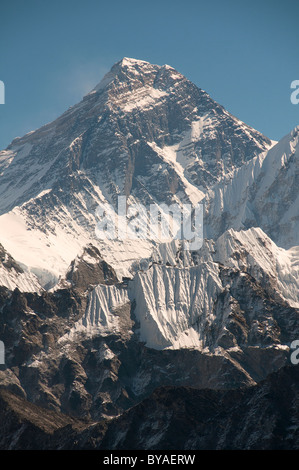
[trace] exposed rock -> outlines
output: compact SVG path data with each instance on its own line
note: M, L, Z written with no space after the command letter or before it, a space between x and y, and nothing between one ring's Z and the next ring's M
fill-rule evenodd
M77 450L82 449L132 450L137 449L154 450L255 450L294 450L299 448L298 383L299 377L298 366L286 366L257 385L228 391L207 389L201 390L183 387L165 387L157 389L147 398L118 417L97 423L71 418L62 414L43 409L7 391L0 390L0 419L3 424L0 439L0 449L60 449Z

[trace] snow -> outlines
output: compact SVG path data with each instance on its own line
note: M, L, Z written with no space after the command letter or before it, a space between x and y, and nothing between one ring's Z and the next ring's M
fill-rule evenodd
M30 202L34 202L35 198L31 198L26 204L0 216L0 241L4 247L13 257L19 263L38 277L42 285L52 287L60 278L64 276L70 264L87 244L91 243L97 247L108 264L114 268L119 279L125 276L130 278L132 263L139 259L147 258L151 255L153 244L150 240L133 240L129 239L119 240L98 239L95 232L91 229L97 221L94 214L88 214L87 209L84 216L88 221L84 224L79 224L79 217L74 218L67 207L61 205L55 214L55 218L47 220L48 225L47 230L38 227L28 227L28 216L25 208ZM105 200L99 188L93 187L98 197ZM80 193L76 193L76 197L85 207L85 202ZM37 196L40 198L49 193L51 190L44 190Z
M20 209L17 208L12 211L4 215L0 216L0 239L3 246L13 257L19 263L27 267L29 271L36 274L45 286L48 282L56 282L60 276L64 274L71 261L75 258L82 245L83 239L79 240L74 236L65 236L65 232L61 226L57 225L56 229L56 233L45 233L36 229L29 230L22 213ZM88 240L86 238L86 245Z
M120 317L121 313L118 313L122 307L126 306L129 302L128 294L126 289L112 285L97 285L89 295L88 304L85 313L81 319L76 322L74 326L70 329L68 333L60 338L60 343L62 344L71 340L75 340L76 336L83 333L86 337L97 335L105 336L121 332ZM108 351L106 357L110 356Z
M105 75L98 85L92 90L91 91L91 92L87 94L90 95L96 92L98 92L104 89L114 80L115 76L115 74L111 71L106 74Z
M41 292L42 288L36 276L29 272L25 272L21 273L12 268L13 269L8 269L1 265L0 266L0 285L6 287L11 290L18 288L22 292Z
M186 348L192 347L202 348L202 332L200 328L195 331L192 326L197 323L201 324L208 318L212 321L213 304L215 296L223 290L218 275L218 266L213 263L205 263L201 265L188 268L170 267L163 265L154 265L144 272L138 272L134 278L129 284L129 298L136 301L135 315L140 324L140 339L145 342L148 347L156 349L161 349L177 347Z
M227 176L224 181L210 189L205 199L205 207L209 207L205 223L205 237L214 238L220 235L216 224L220 224L224 213L228 224L225 228L232 228L238 230L258 225L281 246L287 248L299 244L298 232L299 228L298 217L298 206L299 198L295 186L295 179L296 166L299 156L298 134L296 129L267 151L260 154ZM288 203L284 200L288 194L289 199ZM297 198L292 200L295 196L290 193L291 189ZM284 205L284 210L280 210L280 205Z
M212 259L225 265L240 269L250 273L257 280L263 280L265 273L277 286L277 290L288 303L293 307L299 308L299 260L298 262L299 247L293 247L288 250L279 247L259 228L252 228L245 231L236 231L231 229L223 234L214 244L215 253ZM234 256L235 253L241 256Z
M0 176L2 176L5 169L5 168L9 166L13 160L15 156L15 152L14 152L11 150L4 150L0 152Z
M121 331L122 327L120 323L121 309L130 302L136 301L136 308L134 314L140 324L139 338L146 343L147 348L164 349L193 348L202 349L204 329L199 326L213 321L213 303L216 295L222 291L222 286L218 276L218 266L214 263L205 263L199 266L184 268L153 264L149 269L137 272L133 280L129 282L128 290L123 287L100 285L94 288L89 297L88 306L84 315L74 326L67 335L61 339L62 343L68 340L75 339L77 334L92 336L99 334L103 336L114 334Z
M173 167L175 171L178 175L184 186L186 194L189 198L190 202L195 206L204 198L205 194L188 181L184 174L184 168L178 157L180 150L180 144L172 146L165 146L161 148L154 142L148 142L148 145L169 165Z
M152 64L147 61L142 60L133 58L125 57L120 61L121 65L126 66L133 66L137 65L142 66L152 66Z
M132 71L134 71L136 66L147 67L153 67L150 63L142 60L140 60L124 57L123 59L114 65L110 71L106 74L105 75L98 85L91 91L88 95L104 90L113 81L122 67L126 67L130 69L132 73Z
M118 318L114 313L118 308L129 302L126 290L115 286L98 285L92 292L89 299L89 303L85 314L80 322L84 326L91 329L95 326L99 329L102 334L112 333L114 330L118 330Z
M121 108L125 112L131 112L136 108L147 109L145 108L156 106L159 101L164 97L167 96L167 92L151 87L141 88L141 93L138 93L138 90L134 92Z

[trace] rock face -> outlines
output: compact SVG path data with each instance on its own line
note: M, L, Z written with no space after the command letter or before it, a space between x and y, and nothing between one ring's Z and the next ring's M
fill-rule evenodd
M75 289L83 292L99 284L108 284L108 285L117 283L118 279L115 272L102 258L98 249L91 244L83 249L83 253L76 258L71 264L67 272L64 280L59 285L71 286Z
M84 423L62 414L51 411L45 410L6 390L0 390L1 425L0 446L0 450L26 450L35 449L56 448L61 442L61 437L56 440L54 436L59 430L64 429L68 426L74 431L80 431L84 429Z
M167 387L156 389L154 393L121 416L108 421L90 423L38 407L8 391L0 391L0 418L4 425L0 438L0 449L69 449L78 450L89 449L130 450L135 449L162 450L286 450L299 448L298 395L298 367L286 366L270 376L259 384L251 387L226 391L217 390Z
M168 388L159 389L150 397L120 417L112 421L104 438L99 444L100 448L113 449L171 449L176 450L189 449L233 449L298 449L299 445L298 400L298 382L299 376L297 367L287 367L271 375L257 386L231 391L221 391Z
M237 119L174 69L125 58L114 66L96 88L54 122L13 141L0 155L0 312L0 340L5 344L5 365L0 365L2 416L8 422L0 437L2 448L178 448L246 448L297 447L297 436L290 423L290 406L296 406L295 371L285 367L289 360L291 342L299 338L299 285L296 200L298 148L298 129L276 145ZM201 248L189 251L180 240L162 243L151 240L99 240L95 234L98 204L109 204L110 215L116 212L118 195L127 196L127 204L204 203L204 239ZM283 388L284 379L291 384L289 394L275 413L276 395L272 397L273 379ZM268 413L261 422L257 402L259 395ZM239 429L238 412L246 424L244 433ZM171 431L178 424L183 431L177 435ZM259 429L256 433L252 422L259 419ZM137 422L140 432L134 436L132 430Z

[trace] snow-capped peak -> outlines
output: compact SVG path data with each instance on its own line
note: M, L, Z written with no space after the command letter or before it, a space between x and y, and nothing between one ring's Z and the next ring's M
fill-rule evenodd
M117 63L118 64L123 67L132 67L139 65L137 66L142 66L146 65L147 66L151 65L150 63L146 61L133 58L124 57L122 60Z
M154 67L150 63L145 61L125 57L114 64L110 70L89 94L93 94L93 93L101 91L106 88L109 84L125 70L130 70L130 71L138 69L139 73L142 68L144 69L150 67Z
M162 72L168 73L168 77L177 80L185 79L185 77L178 72L172 67L166 64L161 66L147 62L147 61L124 57L123 59L114 64L110 70L88 95L90 95L103 90L107 88L114 80L118 80L120 82L133 81L139 81L141 77L147 77L147 80L141 80L141 84L146 86L150 83L153 83L158 74Z
M34 269L34 273L44 273L48 282L61 276L78 253L79 248L91 243L98 247L95 231L96 218L95 211L99 203L108 202L116 209L117 195L123 195L148 207L152 202L170 204L193 203L201 199L206 191L234 168L239 167L269 146L270 140L232 116L204 92L171 67L155 65L145 61L125 58L113 66L93 92L54 121L12 143L5 152L0 152L0 241L17 261ZM133 243L120 243L116 248L106 242L106 252L99 246L107 262L127 276L129 267L136 259ZM151 243L146 240L137 255L147 256Z

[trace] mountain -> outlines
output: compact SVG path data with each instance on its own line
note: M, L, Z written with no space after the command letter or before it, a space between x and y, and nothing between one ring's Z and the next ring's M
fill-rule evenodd
M101 429L99 425L97 438L97 427L82 432L79 446L92 448L96 440L100 449L142 449L159 450L163 449L178 450L281 450L298 449L299 444L298 427L298 394L298 368L290 366L280 369L256 386L231 391L209 390L196 390L188 388L169 388L157 389L149 398L111 422L104 436L100 434Z
M96 216L95 211L99 203L109 202L116 208L117 195L127 196L130 202L155 203L188 202L194 204L203 199L207 189L272 145L271 141L230 114L200 89L171 67L152 65L146 62L125 58L114 66L97 87L55 121L12 142L6 150L0 153L0 240L13 257L26 266L39 278L43 286L54 285L83 246L91 242L98 247L108 263L122 276L130 276L130 267L135 258L149 257L153 245L145 241L101 243L95 236Z
M21 291L25 291L40 292L42 288L37 278L34 274L25 271L0 244L0 274L1 286L4 286L12 290L16 288L20 289Z
M76 420L65 415L45 410L4 389L0 390L1 416L1 424L2 430L0 438L0 450L13 450L42 449L52 444L53 446L53 439L55 432L70 426L72 430L79 432L85 428L84 423ZM16 429L20 429L16 436ZM57 439L56 445L59 443Z
M32 447L72 448L75 440L79 446L115 447L167 445L168 427L178 421L186 431L186 440L181 437L181 446L229 448L234 445L244 448L257 445L252 429L257 399L270 375L285 371L290 359L291 342L299 338L299 274L297 225L298 127L277 144L241 122L172 67L153 65L143 61L125 58L116 64L97 86L78 103L53 122L14 141L0 155L0 336L5 346L5 364L0 366L0 396L8 421L0 439L2 447L30 447L23 430L33 436ZM97 234L98 207L104 205L111 218L118 210L118 196L125 196L128 208L138 205L203 204L203 238L201 245L191 249L179 238L162 242L156 239L100 239ZM211 401L209 437L197 439L193 432L202 432L201 419L205 400ZM151 423L156 427L159 410L166 424L160 437L147 430ZM242 442L238 440L237 414L242 412L247 427ZM139 412L144 424L139 434L128 438L132 423L138 422ZM213 427L219 418L228 435L222 441ZM262 443L267 448L283 444L272 427L273 440ZM266 396L264 403L268 411L276 400ZM170 417L164 408L171 397L173 404ZM272 413L267 423L276 425L279 415ZM192 401L199 399L191 426ZM177 411L181 406L187 411L185 421ZM129 433L117 434L117 426L126 427ZM68 441L64 435L65 426L72 437ZM290 413L287 405L281 407L281 413ZM127 219L134 222L139 216L132 214ZM293 433L290 445L298 446ZM283 373L275 377L283 384ZM233 415L231 428L228 415Z
M198 450L289 450L298 449L299 444L298 427L298 413L294 412L298 407L298 367L287 366L270 375L259 384L248 388L229 391L187 388L166 387L158 389L149 397L119 417L96 423L90 423L38 407L8 391L0 390L0 417L6 431L0 437L0 448L14 450L34 449L89 450L124 450L131 449L187 451Z
M298 200L299 168L299 127L297 127L268 151L260 154L235 171L233 177L229 177L223 182L213 188L206 197L205 202L206 211L205 228L205 236L210 237L216 237L229 228L234 228L238 230L249 228L253 226L260 227L281 247L288 248L299 245L298 231L299 227Z
M174 243L166 250L160 246L163 257L156 254L132 279L119 282L112 268L104 262L96 248L90 246L72 262L66 276L54 290L30 293L0 288L0 336L6 347L6 364L0 371L0 381L5 387L38 405L79 418L98 419L116 416L139 402L160 386L184 386L214 389L232 389L255 384L290 361L290 343L299 336L299 318L297 269L287 257L287 251L279 248L259 229L251 229L245 232L229 231L215 241L207 240L199 251L187 253L176 248ZM272 259L278 251L284 263L279 270ZM286 290L285 279L290 278L290 290Z
M201 250L192 253L191 259L187 260L183 252L179 253L177 265L171 266L171 258L160 264L154 264L146 270L139 271L129 285L129 297L136 302L135 314L140 323L140 331L141 337L149 347L159 348L172 347L178 348L189 347L204 348L214 342L209 332L219 321L223 322L220 329L223 335L232 346L237 346L238 340L226 330L237 311L247 312L249 304L244 299L249 292L249 285L245 290L242 284L253 280L277 302L287 303L298 310L299 306L299 290L298 249L287 251L276 246L261 230L252 228L246 231L236 232L232 230L226 232L216 241L206 240ZM257 306L257 293L254 305L250 307L249 323L253 322L252 314ZM260 321L264 313L258 311L256 320ZM277 322L272 319L269 325ZM263 328L266 328L267 319Z

